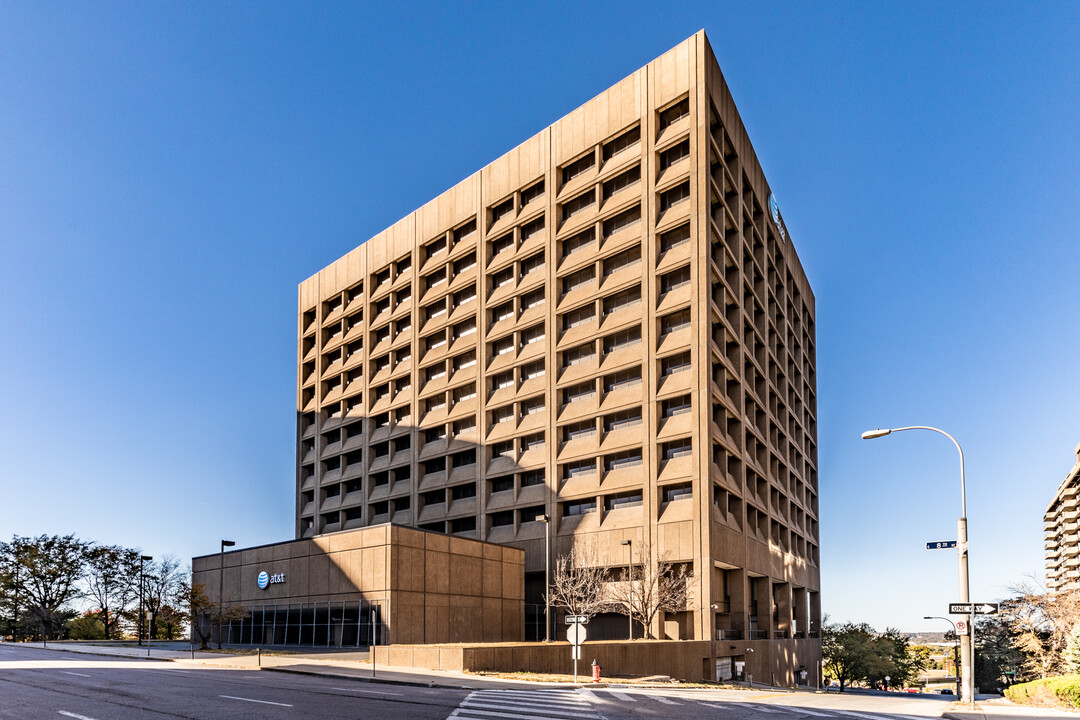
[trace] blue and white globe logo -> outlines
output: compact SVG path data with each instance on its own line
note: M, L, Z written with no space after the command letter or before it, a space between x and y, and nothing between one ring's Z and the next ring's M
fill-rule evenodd
M269 575L265 570L259 573L257 580L259 589L266 589L269 583L270 579Z

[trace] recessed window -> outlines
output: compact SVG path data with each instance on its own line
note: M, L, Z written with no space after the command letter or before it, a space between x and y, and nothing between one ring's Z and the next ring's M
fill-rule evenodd
M521 347L543 341L545 337L544 326L541 324L523 330L520 335L521 339L520 343Z
M596 391L594 382L590 381L563 389L562 391L564 404L567 403L579 402L591 399L595 397Z
M541 232L544 228L544 218L540 217L522 226L520 231L521 237L521 241L524 242Z
M642 505L642 494L640 490L635 492L629 492L606 496L604 500L605 502L605 510L609 511L626 508L636 507Z
M640 426L643 421L641 408L635 408L623 411L609 415L604 417L604 426L605 432L610 432Z
M451 455L451 464L454 469L476 464L476 453L475 449L465 450ZM470 486L474 489L470 497L475 496L475 486Z
M475 383L470 383L453 391L453 399L455 403L466 401L476 397Z
M676 485L663 486L663 503L667 503L678 500L688 499L692 499L693 495L692 483L681 483Z
M640 127L634 127L611 140L605 143L603 147L603 158L605 162L618 155L636 146L640 141Z
M640 286L636 286L605 298L603 304L603 312L604 316L639 305L642 298Z
M689 182L684 182L662 193L661 192L659 205L661 214L676 206L690 199L690 187Z
M611 392L623 389L628 389L640 385L642 381L641 368L638 367L618 372L604 377L604 384L605 392Z
M639 183L641 176L641 172L640 167L634 167L603 183L602 193L605 201L615 194L621 191L629 188Z
M589 342L566 351L562 353L563 361L562 366L565 368L570 367L595 360L596 356L595 345L591 342Z
M637 264L641 261L641 247L637 246L619 253L604 260L603 268L604 276L607 277L621 270L629 268Z
M543 361L538 361L522 366L521 373L522 381L535 379L545 376L545 369Z
M586 324L595 318L595 310L593 305L589 304L568 312L562 316L562 323L564 331Z
M491 276L492 288L499 288L514 284L514 275L513 268L509 267Z
M661 362L661 374L665 377L673 375L680 372L690 370L691 366L691 357L689 352L685 352L670 357L664 358Z
M445 457L432 458L434 459L427 460L422 463L424 473L428 474L433 473L437 473L445 471L446 467L446 461Z
M690 242L690 226L687 224L666 232L660 235L660 247L662 254L671 250L684 245Z
M425 284L427 291L445 284L447 277L445 269L441 269L433 273L425 276L424 277Z
M454 435L461 435L476 431L476 421L475 417L470 417L454 422L452 427Z
M454 230L453 237L455 245L460 242L470 237L476 230L476 222L474 218L460 227Z
M511 197L491 208L491 223L494 224L503 218L512 213L514 208L513 203L513 198Z
M595 154L591 152L563 167L562 172L562 182L565 184L591 170L595 163Z
M514 490L514 479L513 475L495 477L490 479L492 493L506 492Z
M659 129L662 131L685 117L689 116L689 98L685 98L674 105L660 112L659 117Z
M691 273L689 267L684 267L660 277L661 293L667 293L678 289L690 285L691 281Z
M514 317L514 309L512 301L508 301L497 306L491 309L491 320L492 324L497 323L501 321L513 319Z
M664 335L677 332L691 327L691 313L689 309L662 316L660 326L661 334Z
M508 440L495 443L490 446L491 456L493 460L500 457L515 460L516 458L513 441Z
M477 295L476 286L471 284L469 287L459 291L453 295L453 305L455 309L464 305L476 299Z
M544 293L542 289L538 289L530 292L521 297L521 311L524 312L543 305L545 301Z
M494 409L490 411L491 425L497 425L501 423L514 421L514 413L512 404L504 407Z
M447 250L447 242L445 236L435 239L423 247L425 261Z
M591 189L569 200L562 204L562 220L566 221L592 207L596 201L595 192Z
M603 341L604 345L604 352L608 354L631 348L641 343L642 337L640 327L634 327L613 334L605 337Z
M397 261L396 266L396 272L398 277L404 275L411 267L411 263L412 261L411 256L405 256Z
M594 436L596 432L595 422L587 421L564 426L562 430L564 442L568 442Z
M592 245L595 240L595 228L589 228L562 241L562 257L567 257L578 251L586 248Z
M514 243L513 233L508 233L491 241L491 249L492 255L496 255L502 252L513 249Z
M492 354L496 356L506 355L514 352L514 343L512 335L491 343Z
M609 472L641 466L643 462L642 455L642 450L639 448L608 455L604 457L604 463L605 471Z
M641 212L639 207L633 207L618 214L604 221L602 229L604 238L608 238L618 232L628 228L640 222L641 218Z
M667 149L660 153L660 168L661 172L678 162L690 156L690 148L689 139L686 139L672 147Z
M454 340L460 339L476 333L477 329L475 318L471 318L453 326L452 333Z
M459 275L476 266L476 256L475 252L471 252L455 261L453 265L453 271L455 275Z
M583 287L595 279L595 267L591 266L580 270L562 279L562 286L564 294L570 293L579 288Z
M454 357L453 362L453 367L455 372L459 371L466 368L471 367L476 365L476 354L474 350Z
M521 438L521 446L522 452L526 452L536 450L542 450L545 445L545 437L544 433L538 433L530 435ZM543 406L541 403L541 410Z
M521 488L545 484L544 470L533 470L521 474Z
M582 499L584 500L569 501L561 503L564 517L581 515L597 511L596 502L595 498Z
M489 517L489 522L491 527L501 527L514 525L514 513L511 509L490 514Z
M661 448L663 460L670 460L692 456L692 444L691 439L687 438L682 440L666 443Z
M544 266L544 253L541 252L528 257L521 261L520 272L521 277L523 277L534 271L541 270Z
M521 191L521 204L523 207L540 198L544 193L544 181L540 179L540 181Z
M663 401L661 406L663 418L669 418L688 413L692 410L691 396L685 395Z
M493 391L514 387L514 377L512 371L505 371L491 376L491 384Z

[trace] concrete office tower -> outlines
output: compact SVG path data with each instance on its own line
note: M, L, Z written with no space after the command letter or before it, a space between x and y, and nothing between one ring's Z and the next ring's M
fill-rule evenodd
M794 660L813 674L819 654L817 447L814 297L705 35L701 31L299 285L297 538L388 521L518 547L526 551L526 603L541 603L547 529L553 558L584 542L597 562L615 569L661 557L694 569L693 602L687 611L665 615L652 631L659 636L722 640L722 654L738 657L756 640L770 640L754 653L789 657L774 666L779 674ZM590 638L628 634L626 622L590 625Z
M1080 589L1080 444L1075 450L1077 459L1076 463L1059 486L1044 515L1044 534L1047 590L1051 592Z

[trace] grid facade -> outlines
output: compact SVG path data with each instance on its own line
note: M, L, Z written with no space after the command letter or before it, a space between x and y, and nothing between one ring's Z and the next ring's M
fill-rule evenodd
M1059 486L1044 515L1044 528L1046 585L1049 592L1064 592L1080 589L1080 444L1076 449L1077 462Z
M301 284L299 295L297 538L389 521L524 548L527 573L543 573L545 526L537 517L550 516L553 556L587 537L599 563L619 568L629 559L624 541L695 569L694 607L668 617L660 632L693 639L791 639L817 636L818 530L814 298L781 219L770 216L768 187L703 32L697 34Z

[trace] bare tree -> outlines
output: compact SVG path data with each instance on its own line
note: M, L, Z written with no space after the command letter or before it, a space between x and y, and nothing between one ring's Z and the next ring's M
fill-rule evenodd
M223 625L227 624L244 616L246 612L242 606L231 603L220 604L210 599L201 583L189 585L185 579L181 585L181 591L187 601L192 640L198 638L200 650L206 650L213 633L213 629L219 622Z
M149 616L149 639L157 639L158 622L162 615L184 604L182 586L187 573L183 572L179 560L171 554L151 563L147 571L145 588L146 598L146 611Z
M1065 650L1073 627L1080 621L1080 590L1049 593L1032 580L1010 588L1017 596L1003 603L1002 613L1014 635L1016 646L1025 657L1023 665L1027 675L1040 678L1062 673Z
M106 640L111 639L119 628L121 619L138 593L138 551L118 546L92 546L87 553L87 559L83 582L85 586L85 595L98 606Z
M686 610L691 599L693 572L685 564L672 564L662 555L654 565L650 560L652 554L650 542L646 541L636 545L636 563L629 568L629 573L624 569L618 582L609 586L609 598L620 608L643 626L646 639L653 639L653 625L660 612L678 612Z
M567 614L592 616L607 611L610 605L605 597L605 582L607 575L606 569L597 565L595 553L592 545L577 545L572 547L570 552L557 558L551 587L545 598L553 606L564 609Z

